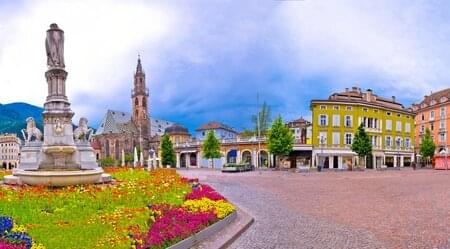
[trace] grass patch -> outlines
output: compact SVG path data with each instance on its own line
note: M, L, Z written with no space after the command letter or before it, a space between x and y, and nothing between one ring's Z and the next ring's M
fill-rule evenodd
M149 227L148 220L150 209L146 207L150 204L168 204L176 206L182 206L185 195L192 191L190 185L177 174L175 170L165 169L148 172L141 169L119 168L107 169L117 182L112 185L92 185L58 188L36 187L24 187L20 188L4 187L0 188L0 216L12 216L15 223L26 226L29 235L36 241L45 245L47 249L96 248L130 248L131 242L128 236L130 229L140 232L148 231ZM11 173L0 171L0 178Z

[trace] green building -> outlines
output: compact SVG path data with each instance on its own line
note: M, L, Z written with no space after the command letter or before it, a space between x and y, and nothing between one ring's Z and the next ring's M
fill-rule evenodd
M388 99L377 96L369 89L363 93L360 88L354 87L343 92L331 94L328 99L311 101L312 119L313 123L312 134L313 156L312 167L320 165L326 168L349 169L357 163L357 155L350 149L358 126L362 123L372 142L373 150L366 163L360 162L367 168L399 167L410 166L414 158L414 113L396 101L394 96Z

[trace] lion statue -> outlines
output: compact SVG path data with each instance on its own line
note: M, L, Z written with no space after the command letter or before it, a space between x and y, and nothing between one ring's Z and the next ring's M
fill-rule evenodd
M88 128L88 124L87 126L88 121L86 118L82 117L83 118L80 118L78 127L74 130L74 138L76 142L83 141L88 141L91 134L93 130L90 128Z
M28 117L26 120L27 125L26 129L22 129L21 131L24 139L27 143L28 142L35 140L36 141L41 141L42 139L42 134L40 130L36 127L36 125L35 121L33 117Z

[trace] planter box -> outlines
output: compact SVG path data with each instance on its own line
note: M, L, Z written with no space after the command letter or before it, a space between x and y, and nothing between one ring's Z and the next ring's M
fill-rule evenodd
M209 226L197 233L171 246L167 248L170 249L187 249L192 247L196 245L202 241L210 237L224 228L229 224L234 221L237 217L237 211L235 211L223 219Z

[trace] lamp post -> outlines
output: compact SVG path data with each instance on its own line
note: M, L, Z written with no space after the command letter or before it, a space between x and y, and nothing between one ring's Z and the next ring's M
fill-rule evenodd
M400 169L401 162L400 161L400 156L401 144L400 139L397 139L396 143L397 153L397 162L398 160L397 165L398 169Z
M320 145L321 151L320 155L322 156L323 156L323 147L326 141L326 138L324 136L320 136L320 134L318 137ZM320 161L321 161L320 158L320 157L319 155L318 166L318 171L320 172L323 166Z

